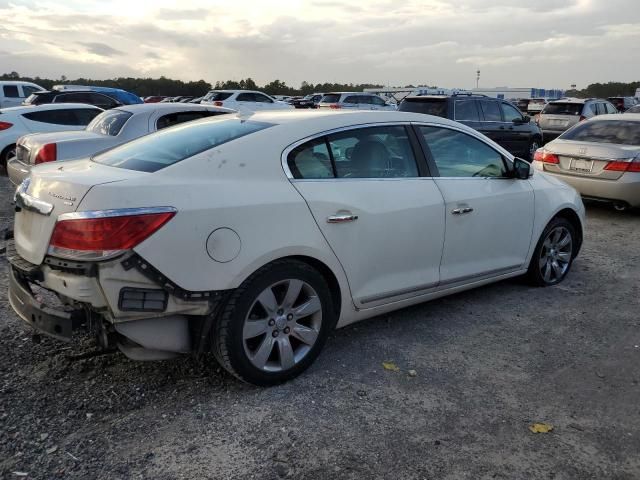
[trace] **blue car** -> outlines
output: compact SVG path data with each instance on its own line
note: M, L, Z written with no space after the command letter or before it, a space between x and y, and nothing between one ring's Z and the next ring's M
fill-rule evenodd
M120 89L107 87L66 85L56 85L51 90L35 92L22 103L25 105L36 105L54 103L81 103L93 105L103 109L109 109L124 105L139 104L143 103L142 99L133 93Z

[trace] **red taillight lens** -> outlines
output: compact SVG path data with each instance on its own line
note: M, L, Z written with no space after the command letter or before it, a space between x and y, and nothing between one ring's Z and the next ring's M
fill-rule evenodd
M330 104L330 108L333 109L340 109L342 108L340 104L334 103L335 104Z
M640 172L640 162L636 161L629 162L619 161L609 161L603 170L613 171L628 172L633 172L637 173Z
M219 107L223 106L223 102L221 101L214 101L213 104L214 106L218 106Z
M546 163L555 164L559 164L559 159L557 155L547 152L542 149L537 149L534 155L534 160Z
M59 220L56 224L50 240L49 252L54 255L69 258L98 259L105 258L126 250L133 248L151 235L164 225L175 215L175 210L166 212L111 216L99 216L87 218L75 218Z
M51 144L46 144L39 149L36 156L35 160L35 164L38 164L48 162L55 161L57 157L57 147L55 143L49 143Z
M13 124L8 122L0 121L0 131L9 129L10 128L14 125Z

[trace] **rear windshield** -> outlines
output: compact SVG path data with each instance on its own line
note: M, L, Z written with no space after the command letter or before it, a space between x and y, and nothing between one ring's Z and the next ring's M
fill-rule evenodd
M447 104L446 99L406 99L400 104L399 111L419 113L433 115L447 118Z
M341 94L328 94L321 98L321 103L338 103L340 99Z
M220 119L199 121L187 123L163 130L140 138L93 157L95 162L116 167L147 172L154 172L212 148L274 125L266 123L239 119Z
M94 118L92 122L85 129L90 132L105 135L114 136L118 135L126 122L132 115L132 113L117 109L113 109L104 112Z
M614 120L609 120L605 121L596 121L581 123L561 135L560 139L599 143L605 143L627 145L640 146L640 122L636 121Z
M545 114L564 115L569 115L576 116L581 114L583 106L583 104L575 103L548 103L544 108L541 113Z
M232 94L231 92L208 92L203 98L203 100L210 101L223 101L229 98Z

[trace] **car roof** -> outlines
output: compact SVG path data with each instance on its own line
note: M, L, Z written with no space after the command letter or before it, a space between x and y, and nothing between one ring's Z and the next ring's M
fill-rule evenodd
M227 111L232 112L235 110L218 107L215 107L211 105L206 105L187 103L149 103L126 105L117 107L113 110L125 111L136 114L134 113L157 111L182 111L186 109L199 110L204 110Z
M0 109L0 113L21 113L33 111L40 111L64 109L72 108L89 109L95 109L102 110L102 109L93 105L81 103L54 103L52 104L28 105L4 108Z
M32 82L13 80L0 80L0 85L8 84L13 85L20 85L37 86L41 88L40 86Z
M344 95L377 95L377 94L370 92L357 92L347 91L344 91L340 92L330 92L323 94L326 95L337 95L335 94Z

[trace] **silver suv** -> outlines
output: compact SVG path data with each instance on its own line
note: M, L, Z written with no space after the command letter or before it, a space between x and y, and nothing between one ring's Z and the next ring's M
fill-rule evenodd
M318 104L318 108L346 109L367 110L397 110L397 105L386 103L383 98L375 94L358 92L334 92L325 94Z
M613 104L606 100L593 98L586 99L570 98L563 98L555 101L552 101L545 105L539 115L537 122L542 130L545 142L551 141L568 129L581 121L591 118L597 115L619 113Z

